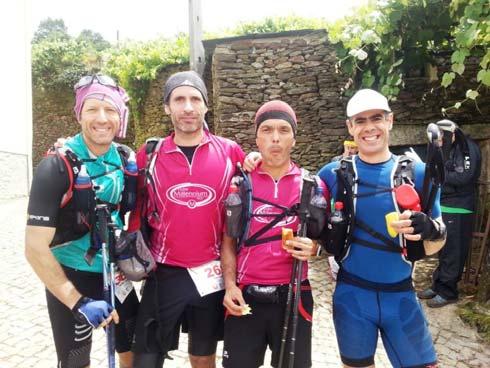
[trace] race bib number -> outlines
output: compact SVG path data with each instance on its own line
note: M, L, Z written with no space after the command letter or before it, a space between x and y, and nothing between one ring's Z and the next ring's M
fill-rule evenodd
M220 265L220 261L216 260L200 266L192 268L187 269L201 297L224 289L224 282Z
M118 271L115 274L115 295L121 304L123 303L129 294L133 289L133 285L130 281L126 279L125 275L122 272Z

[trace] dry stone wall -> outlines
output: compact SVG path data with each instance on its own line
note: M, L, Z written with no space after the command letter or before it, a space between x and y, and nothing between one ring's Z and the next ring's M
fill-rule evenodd
M247 151L255 149L253 122L255 112L262 103L274 99L280 99L289 103L297 113L299 124L298 140L292 157L308 169L317 169L341 150L342 142L347 135L345 124L345 105L348 99L339 97L341 88L347 81L346 77L336 73L335 66L337 59L332 45L328 42L326 32L305 30L269 35L254 36L212 41L215 45L212 68L214 99L214 121L216 133L237 140ZM451 106L463 95L462 91L471 88L472 76L476 74L476 64L468 68L465 80L459 81L447 90L438 88L439 81L430 82L428 78L416 71L406 78L406 87L391 105L395 115L395 125L392 132L391 143L395 146L417 145L426 144L426 124L442 119L441 108ZM481 140L490 139L490 129L486 122L490 107L488 94L481 99L479 113L472 103L465 104L461 109L451 111L448 117L453 119L475 138ZM441 55L437 60L439 79L449 66L450 55ZM425 94L433 88L434 93Z
M214 111L214 124L216 133L237 140L247 152L255 149L255 135L253 123L255 112L261 104L269 100L280 99L290 104L296 112L298 119L297 143L293 153L293 158L306 168L315 169L337 150L339 140L343 140L346 132L343 120L343 107L338 93L344 80L335 72L335 53L333 47L328 43L326 31L307 31L305 32L293 32L255 39L240 39L216 45L214 52L212 69L213 79Z
M37 165L49 148L60 137L67 137L75 134L80 130L80 126L76 121L73 111L74 99L72 90L60 91L46 91L34 88L33 93L33 150L32 154L34 167Z
M303 30L273 34L251 35L225 39L208 40L204 42L207 60L204 77L208 89L209 107L207 118L211 131L237 141L248 151L255 149L253 120L255 112L262 103L274 99L281 99L289 103L296 111L299 123L297 142L292 158L304 167L315 170L337 154L347 134L345 126L345 105L348 99L341 96L340 91L347 81L347 77L335 72L336 55L333 46L328 42L326 30ZM395 115L395 124L391 134L391 143L395 146L426 144L425 126L429 123L442 119L441 108L450 106L464 95L464 91L475 85L476 65L468 65L465 72L465 79L459 80L446 90L439 87L439 80L449 67L450 55L441 55L436 58L438 80L430 82L422 71L414 71L406 79L406 86L391 105ZM72 90L51 92L33 90L34 145L33 150L34 165L38 162L46 150L58 137L74 134L79 130L72 111L73 95ZM168 76L176 72L189 69L187 64L168 66L159 71L156 79L151 82L147 96L141 107L138 119L131 115L128 138L124 142L135 148L141 145L149 136L165 136L173 129L163 107L163 87ZM480 99L478 111L473 103L465 103L460 110L450 110L448 117L459 123L463 129L484 144L490 139L490 128L487 120L490 113L489 92ZM425 95L431 88L435 91Z

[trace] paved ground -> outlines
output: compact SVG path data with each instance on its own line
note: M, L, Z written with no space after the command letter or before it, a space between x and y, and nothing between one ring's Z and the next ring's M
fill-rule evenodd
M26 262L23 255L23 233L27 200L26 198L0 202L0 275L0 364L0 368L46 368L55 367L56 361L48 317L46 311L43 287ZM456 314L456 304L440 309L426 311L438 353L441 367L461 368L472 367L490 367L490 347L482 343L475 331L463 324ZM331 296L333 285L327 276L327 264L324 258L312 262L311 280L315 291L316 308L314 312L313 355L314 368L340 367L339 359L331 317ZM102 331L96 331L92 360L92 367L106 367L104 335ZM175 360L165 362L165 367L185 368L190 366L186 357L186 339L182 338L180 349L171 353ZM418 285L423 285L435 262L430 260L420 264L416 273L416 281ZM376 360L376 367L382 368L391 366L381 345L379 345ZM221 352L221 345L217 351Z

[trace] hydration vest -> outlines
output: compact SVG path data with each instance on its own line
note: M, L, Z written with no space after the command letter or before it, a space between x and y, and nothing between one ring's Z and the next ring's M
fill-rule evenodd
M60 173L68 175L69 183L68 189L63 196L60 205L59 216L59 220L56 226L56 231L50 246L54 246L78 239L90 232L95 222L95 208L98 203L105 203L97 198L91 181L96 178L110 173L117 170L122 170L124 173L124 185L119 204L109 204L110 211L119 210L121 220L126 212L134 209L136 201L136 187L137 173L131 173L126 169L128 165L131 149L127 146L116 143L116 148L122 162L121 166L114 165L113 169L103 174L90 178L91 183L82 186L77 184L77 178L85 162L92 161L88 160L79 159L76 154L67 148L52 149L46 154L58 157L58 166Z
M237 250L243 246L248 247L262 244L281 239L281 234L265 237L263 235L286 217L299 215L300 204L297 203L290 207L279 205L258 197L253 196L252 182L249 175L239 168L239 174L233 177L232 182L238 186L240 197L242 200L242 213L239 220L239 226L233 226L240 231L235 234L227 234L237 239ZM309 203L309 216L307 222L307 236L315 240L319 237L325 223L326 211L314 211ZM252 202L255 201L272 206L281 210L281 212L276 214L253 214L253 209ZM268 217L272 217L272 220L255 233L248 236L251 221L253 216ZM305 169L301 169L302 183L304 178L307 177L315 183L315 189L318 184L320 179ZM293 235L297 235L295 231Z
M355 156L344 158L340 160L340 165L337 171L337 191L335 200L344 203L345 213L347 223L346 234L343 240L334 245L335 249L327 249L328 252L333 254L338 262L342 261L348 254L351 243L355 242L357 244L381 251L399 253L412 262L421 259L425 256L425 250L423 245L423 241L409 241L403 238L399 234L400 244L375 230L366 223L355 216L355 208L357 198L369 196L384 192L391 192L394 206L401 213L404 209L399 206L396 200L394 190L402 184L412 185L415 190L414 177L414 169L415 163L414 159L404 155L397 157L396 165L392 174L391 187L381 187L362 179L358 178L355 163ZM353 235L355 227L358 227L379 241L375 242L357 238ZM374 190L362 194L358 194L358 188L361 185L372 188Z

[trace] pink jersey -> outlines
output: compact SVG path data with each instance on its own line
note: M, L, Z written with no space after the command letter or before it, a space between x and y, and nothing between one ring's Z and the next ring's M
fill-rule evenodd
M271 285L288 284L290 280L293 262L293 258L283 249L281 240L275 240L262 244L242 247L237 257L237 279L240 284L252 284ZM300 195L302 183L302 176L301 171L295 164L291 163L289 171L276 182L268 173L262 171L260 167L251 174L253 196L281 206L290 207L300 202ZM254 234L275 218L260 215L282 213L281 209L259 201L253 200L253 214L248 237ZM299 223L298 216L287 216L259 238L264 238L281 234L283 227L292 228L296 233ZM307 279L307 264L304 263L302 279Z
M151 240L151 251L157 262L182 267L195 267L219 258L224 221L224 198L226 197L230 181L235 172L236 162L243 162L244 154L239 145L230 140L205 132L202 143L196 148L191 165L184 154L175 144L172 136L165 138L158 152L153 173L156 191L148 184L149 211L156 208L156 215L149 216L149 224L152 229ZM144 147L137 154L138 168L146 167L146 155ZM130 217L129 229L134 230L139 227L138 214Z

